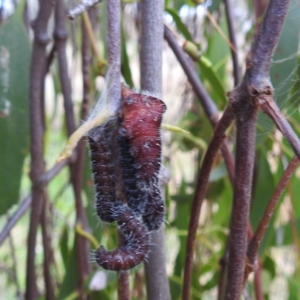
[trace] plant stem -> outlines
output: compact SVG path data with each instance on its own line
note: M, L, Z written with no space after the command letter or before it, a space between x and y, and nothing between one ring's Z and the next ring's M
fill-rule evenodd
M130 299L129 282L129 271L119 271L118 282L118 299L121 300L128 300Z
M65 9L63 0L57 0L57 4L55 14L55 33L54 33L58 55L60 81L63 93L64 105L66 120L66 125L68 136L69 136L74 132L76 128L73 104L70 78L68 72L68 64L66 54L66 46L67 34L65 22L66 20ZM74 164L70 165L71 179L75 197L76 219L76 223L80 223L84 229L87 227L85 211L83 206L81 193L82 187L84 152L85 148L84 143L79 143L77 149L77 158ZM84 299L84 283L89 271L89 266L86 260L89 250L87 241L81 235L76 235L77 260L78 262L78 290L80 299Z
M55 300L54 286L52 281L51 270L52 259L51 238L48 232L48 228L47 211L48 211L47 206L48 203L46 193L44 196L44 206L41 218L42 236L43 245L44 251L44 258L43 265L45 288L45 299L50 300Z
M237 134L235 178L234 187L234 193L233 206L230 229L229 246L229 257L227 283L226 295L226 299L235 300L240 299L243 283L243 277L245 266L245 257L247 246L247 223L248 221L252 182L254 159L256 124L257 110L252 104L242 103L234 108L237 120Z
M247 224L249 216L249 207L250 203L254 160L255 126L258 109L262 103L270 102L272 98L272 86L269 80L269 72L272 56L278 41L290 1L271 0L266 15L247 58L246 65L247 70L243 81L236 89L229 93L229 98L237 119L236 157L236 161L233 208L230 229L228 274L228 278L225 296L227 300L239 300L242 292L243 284L243 275L245 271L245 259L247 247Z
M34 41L31 64L30 77L30 134L31 132L30 141L31 165L30 175L32 183L32 208L31 212L28 239L28 246L26 272L26 288L25 299L29 300L33 300L37 298L36 274L35 265L35 251L37 230L43 206L43 188L35 184L36 183L40 175L44 173L43 144L43 126L41 97L42 95L42 80L44 73L46 61L46 46L49 41L47 30L48 21L52 11L53 4L53 0L41 1L37 18L35 22L34 33Z
M269 98L261 104L261 108L265 114L267 114L273 121L277 127L290 144L298 158L299 160L300 158L300 142L298 137L291 127L290 125L279 109L276 103L273 99L274 98Z
M159 97L162 92L162 63L163 41L163 23L164 1L162 0L155 1L149 0L141 0L141 18L142 22L141 41L141 58L140 62L141 78L141 88ZM166 272L165 243L164 230L163 226L159 230L150 233L150 239L152 244L145 267L147 298L149 300L165 300L170 299L170 293L168 280Z
M233 44L234 50L230 47L232 59L233 66L234 82L234 86L237 86L240 80L240 70L238 60L237 47L235 31L234 32L233 23L232 7L230 1L231 0L224 0L224 4L226 13L228 30L229 32L229 36L232 46Z
M66 19L65 12L65 8L63 0L57 0L55 11L55 23L54 36L56 48L58 55L58 61L60 81L61 87L64 100L64 107L66 114L66 125L68 136L69 136L74 132L76 128L75 119L73 111L72 92L70 78L68 72L68 65L66 53L66 47L67 33L65 21Z
M201 168L199 173L190 216L189 230L187 242L186 257L185 261L184 278L182 297L183 300L190 300L190 287L192 272L192 266L195 242L202 202L203 202L206 192L208 184L209 176L216 156L223 142L226 137L225 132L230 125L234 118L234 116L231 107L229 106L224 113L222 117L218 123L215 129L213 137L207 149Z
M205 113L213 127L217 124L218 120L218 111L217 107L205 89L194 68L189 58L184 51L179 45L175 36L167 26L164 26L164 37L173 51L178 60L182 67L200 102L203 108ZM222 144L222 154L224 158L231 180L233 180L234 168L234 162L226 141Z
M167 26L164 26L164 37L173 51L175 55L182 67L187 77L202 105L206 115L209 119L212 124L215 125L217 121L218 110L216 105L210 97L199 78L198 75L193 66L190 59L178 43L176 38Z
M108 97L111 108L111 112L115 112L119 107L121 103L121 87L120 82L121 74L120 70L121 64L121 21L120 23L121 13L120 0L111 0L107 2L108 26L108 40L107 44L108 58L108 62L111 74L110 81L108 88Z
M252 270L256 268L256 257L262 239L268 226L275 209L282 194L291 177L296 169L299 163L298 157L294 156L288 166L284 172L273 193L269 201L262 218L253 236L250 241L248 246L247 253L248 260Z

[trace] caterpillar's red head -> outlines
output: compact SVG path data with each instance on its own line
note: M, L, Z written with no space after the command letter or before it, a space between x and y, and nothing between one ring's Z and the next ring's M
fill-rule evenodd
M162 115L166 110L166 106L163 101L157 98L150 96L132 92L131 90L123 86L122 89L122 107L120 115L122 122L123 128L127 131L127 135L130 136L139 137L139 135L147 136L148 134L151 136L153 131L158 131L160 127L162 120Z

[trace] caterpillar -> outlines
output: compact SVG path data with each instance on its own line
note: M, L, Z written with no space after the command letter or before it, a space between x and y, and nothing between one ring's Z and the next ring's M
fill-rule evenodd
M96 212L100 219L105 222L111 222L115 221L113 214L112 216L111 203L116 202L116 176L113 152L113 138L117 120L115 118L111 118L100 126L93 129L89 132L89 140L91 155L92 168L97 198L96 203Z
M163 114L167 108L161 100L150 96L134 93L126 87L122 87L122 107L120 113L120 122L118 139L121 150L123 162L121 162L123 174L125 190L127 197L128 205L134 210L143 215L143 219L149 231L158 229L164 218L164 206L158 186L159 178L159 172L161 165L161 141L160 128ZM136 189L131 188L132 182L135 182L140 192L138 199L136 197Z
M108 251L102 245L97 249L95 255L96 261L98 265L108 270L118 271L131 269L143 262L147 255L149 248L149 236L146 228L142 222L138 220L129 207L125 204L116 202L111 205L111 213L117 222L122 240L121 246L112 251Z
M164 203L162 198L160 189L156 185L152 185L152 190L149 194L148 201L145 207L145 211L142 217L143 222L149 231L151 231L159 229L160 225L163 223L165 214Z

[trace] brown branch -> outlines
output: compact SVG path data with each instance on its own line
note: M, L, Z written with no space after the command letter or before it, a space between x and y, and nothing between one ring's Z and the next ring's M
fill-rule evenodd
M36 274L35 265L35 251L37 230L43 206L43 188L35 184L40 176L44 171L43 146L43 131L42 108L41 102L42 90L42 85L41 78L43 78L46 61L46 46L49 40L47 33L47 27L49 18L51 14L54 1L50 0L40 2L40 6L37 18L34 25L34 41L30 74L30 134L31 132L30 141L31 165L30 175L32 182L32 207L30 219L30 224L28 238L28 247L26 271L26 291L25 298L28 300L33 300L37 298Z
M170 47L173 51L181 65L187 76L189 81L193 88L196 95L197 95L202 106L213 127L217 124L217 117L218 113L219 113L215 104L209 96L199 78L197 73L188 57L178 43L173 33L165 26L164 29L164 36ZM221 147L221 151L224 158L231 182L233 182L234 174L234 164L233 159L226 140L225 139ZM189 297L189 289L191 277L191 272L192 270L191 265L185 265L184 289L183 293L184 297ZM188 235L192 234L193 236L189 242L190 243L188 247L186 260L189 260L188 264L192 264L192 258L193 252L192 246L194 243L195 233L191 233L196 229L194 227ZM198 223L198 219L193 221L191 216L190 222L194 223L194 224ZM199 204L199 214L193 214L199 217L201 206L201 201ZM192 251L189 255L188 251ZM199 177L198 181L201 179Z
M299 163L298 157L294 156L290 163L284 172L273 193L269 201L262 218L259 224L257 229L249 243L247 253L249 263L250 271L254 271L257 267L257 263L256 258L261 241L268 226L275 209L282 194L291 177L296 169Z
M27 197L21 202L21 204L15 212L8 220L6 224L2 230L0 234L0 246L6 238L7 238L10 233L10 232L15 225L27 210L30 206L32 201L32 197L31 195Z
M256 125L257 109L251 104L242 102L233 104L233 108L236 114L237 129L236 162L235 172L234 193L233 206L230 229L229 246L229 255L228 272L226 294L226 299L236 300L240 298L242 292L243 276L245 265L245 255L247 247L247 227L251 194L254 159Z
M141 82L141 87L142 89L159 96L162 92L162 63L163 41L163 21L164 1L162 0L157 1L147 0L142 0L141 3L141 54L140 66ZM166 300L171 298L170 294L168 278L166 272L165 243L164 227L160 227L158 230L150 233L151 247L145 267L146 284L147 294L147 299L152 300L157 300L162 299Z
M291 127L290 125L279 109L273 98L270 98L260 104L263 111L266 114L271 118L277 127L290 144L296 155L297 155L298 159L300 159L300 141L298 137Z
M266 86L267 84L266 80L269 76L269 72L272 58L274 52L277 45L284 21L287 13L290 0L280 1L275 0L271 0L268 7L266 14L257 36L254 42L251 50L247 57L246 65L247 69L246 76L249 77L250 82L258 87ZM264 79L263 81L260 79Z
M230 125L234 118L234 116L231 107L229 106L224 113L222 117L218 123L215 129L213 137L207 149L201 168L199 173L195 192L191 211L187 243L186 256L185 262L184 277L182 300L190 300L190 287L192 271L192 266L195 242L196 232L197 232L199 216L200 216L201 206L205 196L208 184L209 176L216 156L223 142L226 137L225 132Z
M204 109L205 113L213 127L217 124L218 120L218 116L219 112L216 105L210 97L203 85L191 61L184 51L180 46L175 36L167 26L164 26L164 37L167 42L177 58L183 69L189 81L193 88L195 93L199 99L200 103ZM221 149L225 162L227 168L229 173L230 179L233 180L234 168L234 164L233 159L228 146L227 142L224 142Z
M66 21L66 17L64 13L65 10L63 0L58 0L55 15L55 31L54 33L58 55L60 79L63 94L66 119L66 124L68 135L69 136L74 132L76 128L73 104L71 94L71 84L68 72L68 66L66 54L66 44L67 34L65 22ZM80 223L83 228L87 227L85 211L83 206L81 193L82 187L85 146L83 140L78 144L77 151L77 158L75 163L70 166L71 178L71 182L74 190L76 214L76 223ZM84 299L84 283L89 271L89 266L86 258L88 257L88 242L81 236L77 234L75 239L76 243L78 266L79 270L78 275L78 290L80 299Z
M128 300L130 299L129 282L129 271L119 271L118 282L118 300Z
M237 48L236 37L233 26L233 18L230 0L224 0L224 4L226 13L227 23L229 34L230 41L234 48L233 50L230 46L233 66L234 82L234 86L237 86L240 80L240 70L238 60Z
M255 131L255 125L257 116L257 112L261 104L270 101L273 92L271 84L269 80L269 72L272 56L278 41L287 11L289 5L289 1L272 0L269 5L266 15L250 52L247 57L246 65L247 69L243 82L234 90L230 93L229 98L237 119L236 166L235 172L234 195L233 208L230 229L228 274L226 293L226 300L236 300L240 299L243 286L243 275L245 271L245 260L247 248L247 224L249 216L249 209L251 194L254 159Z
M52 256L51 242L51 238L48 232L47 208L47 201L46 194L43 196L45 197L44 202L44 206L41 218L42 236L43 245L44 251L43 271L45 286L45 291L46 289L45 298L47 300L54 300L55 298L54 287L52 280L51 270L52 260L53 254Z
M60 81L61 86L64 100L64 107L66 114L66 124L68 135L69 136L75 131L76 127L74 114L73 110L72 93L71 84L68 72L68 65L66 53L66 42L68 34L67 33L65 21L66 21L65 12L65 8L63 0L56 0L57 2L55 12L55 23L54 36L58 57L58 61Z
M261 23L262 18L268 4L269 0L253 0L253 4L255 13L255 33L256 35L258 31Z
M264 300L264 296L262 286L262 266L260 261L259 264L259 265L256 271L255 270L254 279L254 283L255 299L258 300Z
M121 87L120 82L121 74L120 70L121 62L121 26L120 17L121 11L120 0L111 0L107 2L108 28L108 40L107 44L108 58L108 62L110 69L110 74L111 78L110 84L108 87L108 99L110 99L111 111L115 112L118 107L119 109L121 98Z
M19 220L24 214L30 206L32 202L32 196L30 195L24 199L21 203L21 204L12 216L11 216L2 230L0 234L0 246L4 240L5 240L9 233ZM59 173L70 161L70 159L69 159L56 164L48 171L41 175L36 184L39 186L44 186L48 184L55 176L59 174ZM75 157L76 156L71 156L71 162Z
M92 27L88 30L86 27L86 23L84 19L83 18L82 25L82 44L81 48L82 52L82 65L83 87L83 97L81 107L81 119L84 120L87 118L89 108L90 96L90 70L91 58L90 43L91 43L92 48L93 50L93 47L91 41L89 43L89 30L93 30L92 29ZM91 22L90 25L91 27Z
M213 126L216 124L217 120L218 110L216 105L210 97L199 78L198 75L193 66L190 59L180 46L176 38L167 26L164 26L164 37L173 51L175 55L182 67L200 102L204 110L206 115L210 121Z

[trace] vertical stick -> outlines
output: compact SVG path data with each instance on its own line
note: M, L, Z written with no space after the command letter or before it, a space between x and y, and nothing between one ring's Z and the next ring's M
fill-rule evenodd
M110 70L110 81L108 87L108 96L109 102L111 106L111 111L114 112L120 106L121 92L120 78L121 78L120 68L121 50L121 35L120 8L120 0L110 0L107 2L108 22L108 41L107 45L108 49L108 62Z
M47 30L48 21L52 11L53 4L53 0L41 1L40 6L34 29L34 42L32 56L32 60L30 72L30 96L30 140L31 168L30 175L32 183L32 200L29 230L28 238L26 274L26 287L25 300L33 300L37 298L36 274L35 265L35 251L37 231L43 206L43 186L36 184L40 176L44 171L43 146L43 130L42 107L41 98L43 85L41 78L43 78L46 62L46 46L49 41Z
M43 271L45 286L45 299L50 300L54 300L55 298L55 292L53 283L51 275L52 255L51 242L51 238L48 232L48 220L47 216L48 206L48 201L46 193L44 195L44 205L41 218L42 233L42 237L44 252Z
M234 186L234 193L233 208L230 227L229 248L228 281L227 280L226 299L229 300L239 300L242 292L243 279L245 268L245 258L247 247L247 226L249 214L254 160L255 148L255 141L257 109L250 104L242 103L235 109L237 124L237 135L235 179Z
M66 19L65 9L63 0L57 0L57 3L55 11L55 28L54 35L57 49L59 66L60 83L62 88L66 120L66 124L68 136L72 134L76 128L75 120L72 97L72 92L70 78L68 72L68 65L66 53L66 48L67 32L65 23ZM76 223L80 223L83 228L87 228L86 214L83 205L81 193L82 189L83 171L84 163L85 145L83 141L78 144L77 151L77 158L75 163L70 165L71 180L74 192L76 213ZM78 267L78 286L79 298L83 300L84 298L84 283L89 271L89 266L86 259L88 256L89 250L87 241L81 236L77 234L76 237L76 244Z
M142 22L141 45L141 88L152 93L161 95L162 91L162 61L163 39L163 20L164 0L159 0L155 1L149 0L141 0L141 18ZM147 295L147 299L150 300L170 299L169 285L166 270L164 228L162 226L159 230L151 233L151 244L152 244L148 258L148 262L145 263L145 268Z
M236 37L233 26L233 18L230 0L224 0L225 9L226 13L227 23L229 34L230 41L232 45L233 45L235 50L231 49L230 47L231 53L233 66L234 82L234 86L237 86L240 80L240 70L238 60L237 48Z
M128 300L130 299L129 282L129 271L119 271L118 284L118 299L121 300Z

